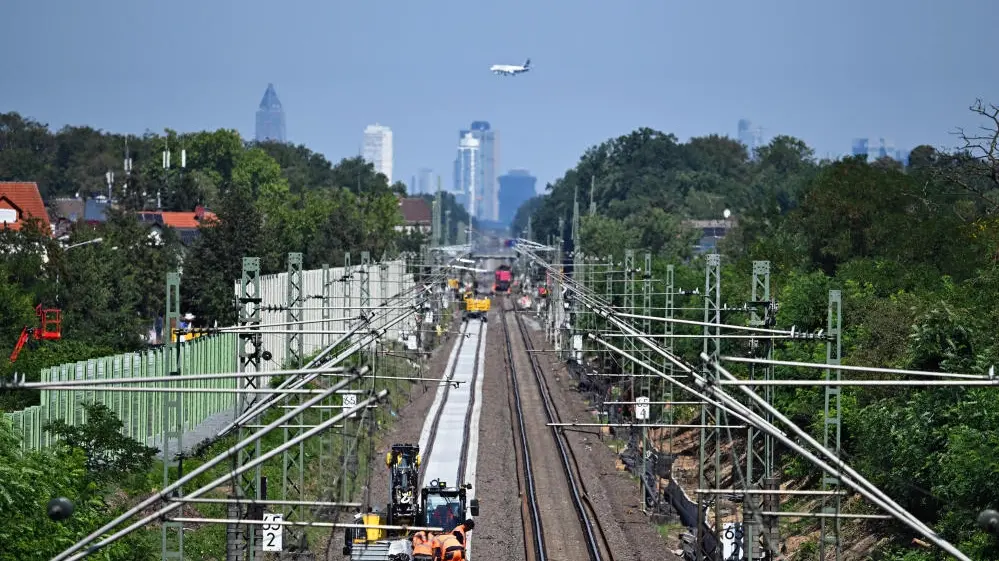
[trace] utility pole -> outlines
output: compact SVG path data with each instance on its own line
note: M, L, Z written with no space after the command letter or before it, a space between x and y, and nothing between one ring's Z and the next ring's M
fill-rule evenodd
M238 390L258 390L258 377L254 375L262 370L262 334L250 330L258 330L261 322L260 257L244 257L240 282L239 341L239 371L248 375L238 378ZM254 561L257 535L260 530L258 526L243 524L227 524L227 561ZM261 490L261 469L259 465L255 469L243 473L234 492L237 500L250 498L258 501L262 499ZM234 468L238 469L261 455L261 442L257 439L251 456L248 446L240 449L235 460ZM255 512L255 505L242 506L237 502L229 505L228 513L229 519L249 519ZM237 419L253 406L257 394L240 391L237 395ZM259 424L259 413L239 426L239 441L247 438L255 431L245 426Z
M706 254L704 309L703 352L715 361L720 354L720 314L721 310L720 293L720 253ZM708 406L705 402L701 404L701 418L698 477L700 489L706 489L706 470L708 441L712 442L715 450L714 475L715 483L713 489L721 489L721 462L720 435L719 428L707 428L709 419ZM698 493L697 561L705 559L704 551L707 501L705 497ZM721 532L721 513L715 496L715 535ZM717 375L712 367L705 365L704 377L710 382L717 381ZM713 427L719 424L721 416L720 406L715 405L713 417L711 421ZM711 557L713 561L721 560L720 545ZM716 324L713 328L706 324Z
M303 253L289 253L287 260L287 305L286 320L289 324L286 339L286 362L291 362L291 368L298 369L302 368L304 361L304 336L293 331L302 330L303 308L304 304ZM304 451L304 441L298 444L291 446L283 452L282 477L282 501L303 501L305 456ZM304 416L290 419L291 428L287 427L283 428L284 443L296 438L306 431L302 428ZM282 529L289 542L296 544L305 538L304 530L299 527L289 526ZM284 520L291 521L300 520L299 507L285 504L282 508ZM288 405L296 407L306 400L300 393L288 396Z
M823 473L822 480L822 490L828 493L823 498L822 512L827 516L820 519L820 559L825 560L828 546L832 546L835 561L841 561L841 540L840 536L841 524L841 497L838 493L841 485L841 480ZM825 387L824 404L823 446L839 459L841 452L841 433L842 421L841 398L841 387L829 385ZM831 366L841 365L842 353L842 294L840 290L830 290L827 314L827 324L826 363ZM826 369L826 379L840 381L841 371L834 368Z
M176 467L178 478L182 476L179 458L183 455L184 409L184 392L172 392L165 395L163 402L162 423L163 489L171 484L170 469ZM181 345L179 334L175 335L174 330L179 328L180 312L180 273L170 271L167 275L166 311L165 321L167 329L166 344L166 366L168 375L179 375L181 363ZM183 527L180 522L164 521L162 527L161 560L174 560L184 561ZM178 387L180 382L173 382L171 386Z

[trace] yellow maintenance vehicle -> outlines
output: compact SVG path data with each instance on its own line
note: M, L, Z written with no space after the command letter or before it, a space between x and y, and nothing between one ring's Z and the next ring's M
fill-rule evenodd
M478 297L478 295L467 292L463 302L462 317L462 321L466 321L469 319L479 319L483 322L487 322L487 314L492 303L488 297Z
M419 446L410 444L393 444L386 458L390 478L389 503L384 512L359 513L355 517L355 523L363 525L367 528L349 528L345 531L343 554L353 561L412 561L412 528L441 528L443 532L449 532L469 517L478 516L478 503L476 499L467 502L466 491L471 488L470 484L459 487L448 487L446 483L434 480L417 492L420 460Z

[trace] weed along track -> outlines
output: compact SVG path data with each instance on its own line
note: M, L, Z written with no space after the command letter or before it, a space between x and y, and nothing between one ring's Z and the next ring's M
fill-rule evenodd
M518 313L513 310L508 299L504 299L501 311L509 374L511 381L511 406L518 426L514 426L518 464L523 480L521 486L523 501L522 512L524 519L526 556L530 560L563 559L602 561L611 561L615 558L595 509L588 496L579 465L571 445L565 438L562 427L547 425L561 422L561 418L550 393L550 388L536 357L529 333ZM510 313L514 315L517 335L508 326Z

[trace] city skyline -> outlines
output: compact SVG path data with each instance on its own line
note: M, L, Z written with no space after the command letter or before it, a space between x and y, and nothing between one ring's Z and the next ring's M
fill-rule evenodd
M875 133L908 148L922 144L951 149L960 143L951 133L959 126L972 131L978 124L968 105L999 91L999 77L974 56L976 37L987 36L999 14L999 3L983 0L959 0L960 6L934 4L920 11L899 0L886 0L873 6L856 0L800 5L792 9L727 2L723 9L637 0L626 10L590 0L582 10L523 2L465 5L452 0L391 10L378 3L334 4L304 0L293 9L277 10L262 0L247 0L235 14L226 6L178 0L167 7L114 0L52 12L44 3L13 1L0 10L7 19L24 23L6 31L9 43L34 46L0 61L5 83L0 109L33 117L54 127L85 126L122 133L235 129L254 139L254 116L249 109L259 103L262 86L273 81L288 115L289 139L335 161L357 155L360 130L376 121L391 124L395 138L393 175L407 179L422 166L439 170L446 179L454 156L455 131L482 117L503 133L502 168L528 168L537 176L539 189L565 174L587 149L643 126L674 134L680 140L722 132L732 137L735 123L744 116L765 125L768 136L782 134L802 139L819 155L845 153L855 137ZM875 34L901 56L888 65L857 64L871 59L867 38ZM535 69L514 79L493 75L489 65L530 56ZM471 21L484 22L485 32L456 49L453 32L425 34L425 28L459 31ZM746 29L754 29L754 65L734 60L729 53L744 47ZM513 42L500 26L512 13L531 13L518 30L523 39ZM32 29L45 27L76 46L69 51L53 42L39 42ZM148 37L160 34L164 20L182 41L149 42ZM271 36L276 28L289 29L287 41L246 41L246 37ZM361 44L366 46L342 64L328 54L347 51ZM114 39L89 32L98 27L122 30ZM707 33L718 40L703 48L689 49ZM73 103L64 103L66 91L74 92Z

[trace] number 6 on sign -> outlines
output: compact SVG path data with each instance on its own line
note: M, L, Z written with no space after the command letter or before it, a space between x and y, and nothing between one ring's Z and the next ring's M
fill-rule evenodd
M263 513L263 523L262 531L263 536L262 551L278 552L282 551L282 530L283 526L279 523L283 521L283 514L279 514ZM267 522L277 522L277 524L267 524Z
M636 398L635 414L636 420L646 420L649 418L650 406L650 397L640 396Z
M343 406L344 412L352 408L356 407L357 403L357 394L343 394L342 398L343 400ZM349 415L349 418L354 418L358 415L356 412Z

